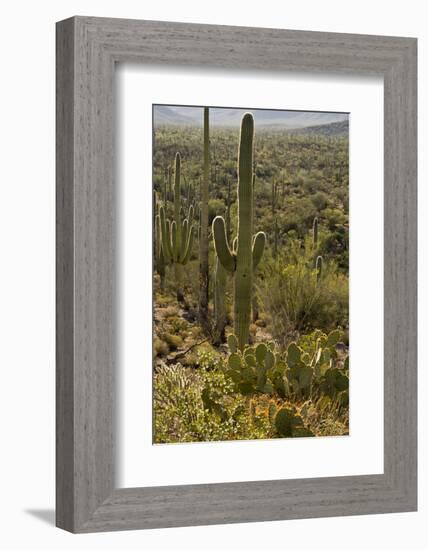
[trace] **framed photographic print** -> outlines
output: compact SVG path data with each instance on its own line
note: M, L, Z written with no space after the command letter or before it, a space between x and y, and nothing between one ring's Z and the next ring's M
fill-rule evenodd
M57 526L73 532L82 532L273 520L416 510L417 487L416 414L416 40L411 38L353 35L141 21L75 17L57 24Z

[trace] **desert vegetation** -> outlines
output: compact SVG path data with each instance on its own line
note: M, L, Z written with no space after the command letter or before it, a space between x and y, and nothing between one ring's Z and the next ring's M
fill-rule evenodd
M349 433L348 218L348 135L322 126L294 132L280 128L255 128L254 116L247 112L242 118L240 128L210 126L210 109L203 108L200 125L158 125L154 127L153 174L154 297L153 318L153 374L154 443L345 435Z

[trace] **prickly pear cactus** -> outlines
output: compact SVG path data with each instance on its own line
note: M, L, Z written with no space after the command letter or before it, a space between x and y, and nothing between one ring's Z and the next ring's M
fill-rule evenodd
M290 387L296 395L308 395L310 391L311 387L314 370L310 363L310 358L308 354L304 354L301 348L295 343L293 342L289 344L287 351L287 362L288 368L286 374Z
M327 369L322 379L320 386L321 391L326 395L332 399L334 399L342 392L348 391L349 387L349 379L347 375L341 370L332 366L331 368Z
M305 426L302 418L294 407L282 407L277 412L274 418L274 427L279 437L310 437L315 435Z
M335 400L339 397L342 404L346 402L348 394L349 376L349 358L344 356L344 351L339 357L336 347L343 348L344 344L340 341L343 335L340 330L333 330L327 335L317 330L309 337L302 337L302 346L292 341L285 352L281 353L276 347L275 342L262 343L252 346L246 345L242 351L239 347L238 338L233 334L229 335L227 341L229 349L229 355L224 368L224 372L235 384L235 390L245 395L254 394L262 394L273 395L283 399L299 402L303 399L316 398L320 395L324 395L330 400Z
M262 343L252 346L246 346L242 352L239 348L239 343L236 336L232 333L227 340L230 352L225 369L225 375L233 380L237 390L244 395L255 394L263 394L272 395L276 393L282 397L286 397L287 393L284 380L286 365L281 356L276 350L273 343L266 344Z
M242 117L239 149L238 168L238 218L237 245L231 250L227 237L224 217L218 216L213 220L213 231L216 254L224 269L234 275L234 331L238 339L239 347L242 351L248 342L251 313L251 305L253 290L253 272L260 261L263 254L266 238L264 232L259 232L253 238L253 154L254 118L249 112Z

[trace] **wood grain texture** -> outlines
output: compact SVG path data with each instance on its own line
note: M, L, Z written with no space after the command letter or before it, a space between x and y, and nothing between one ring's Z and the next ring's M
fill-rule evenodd
M417 491L416 342L416 39L406 38L326 33L144 21L76 17L57 24L57 525L72 532L84 532L287 519L311 517L410 511L416 510ZM385 380L384 475L379 475L148 488L114 489L115 430L114 411L115 386L115 209L113 103L115 62L202 67L209 70L256 71L260 74L289 71L347 74L374 74L383 76L385 99L385 207L385 264L384 287Z
M56 40L56 51L57 61L56 84L57 103L56 114L56 289L56 466L56 517L57 525L65 529L72 530L74 523L74 440L73 433L74 411L74 351L73 347L74 321L73 301L74 291L73 269L74 263L74 248L73 237L74 215L73 207L74 201L73 171L74 155L74 110L73 101L74 79L74 22L65 25L59 24Z

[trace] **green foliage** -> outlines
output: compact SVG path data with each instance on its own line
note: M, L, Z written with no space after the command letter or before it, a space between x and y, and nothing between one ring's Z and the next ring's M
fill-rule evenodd
M225 378L222 372L203 367L195 371L176 365L166 367L160 367L155 374L154 401L155 443L199 441L219 441L245 439L256 439L270 436L270 424L268 419L250 409L250 405L244 397L236 396L233 392L233 386L229 380Z
M286 384L288 370L306 367L299 363L308 361L315 370L315 365L323 365L328 351L332 357L335 351L326 344L337 340L337 335L317 331L298 344L293 343L284 354L279 353L274 344L270 343L246 347L243 353L236 348L236 338L232 335L227 339L235 350L229 354L226 362L208 348L198 351L198 369L185 368L180 365L160 366L156 369L154 389L155 442L194 441L210 441L240 439L255 439L271 437L300 437L332 433L339 435L347 431L347 385L343 379L347 377L344 369L328 366L325 371L319 368L312 382L312 395L303 402L292 389L286 397L274 382L275 377L281 376Z
M213 198L208 201L208 222L210 226L216 216L225 216L226 212L226 207L225 202L221 199Z

